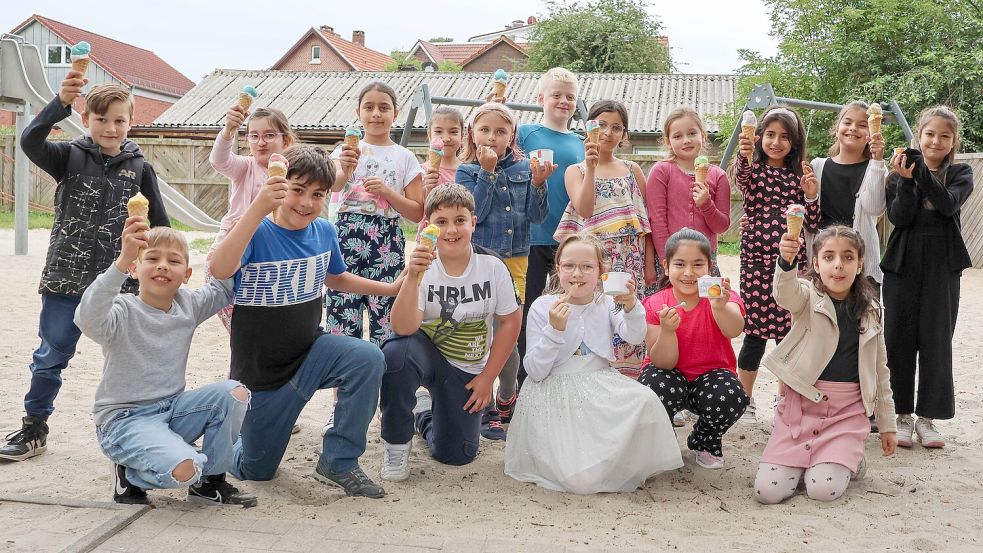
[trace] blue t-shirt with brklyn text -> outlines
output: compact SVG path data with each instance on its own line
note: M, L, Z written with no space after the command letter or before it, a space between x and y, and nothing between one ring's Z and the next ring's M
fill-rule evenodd
M294 231L277 226L268 218L264 218L245 250L235 280L234 310L231 327L231 377L253 390L277 389L291 379L316 339L323 333L320 327L326 274L339 275L347 270L340 249L336 230L333 224L321 218L316 219L306 228Z
M559 222L570 200L565 187L564 176L568 167L585 160L584 140L581 136L572 132L558 132L540 124L527 124L519 127L517 141L521 150L526 153L539 149L549 149L553 151L553 162L557 167L547 181L548 204L549 212L544 223L530 225L530 246L554 246L558 244L553 237Z

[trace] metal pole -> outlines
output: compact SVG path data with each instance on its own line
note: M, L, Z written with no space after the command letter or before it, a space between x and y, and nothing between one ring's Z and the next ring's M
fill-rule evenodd
M914 139L914 135L901 109L896 100L891 100L889 103L890 107L890 111L894 116L898 125L901 127L908 141L909 147Z
M26 255L28 251L28 226L29 184L29 160L22 150L19 141L24 131L32 119L32 110L30 102L25 102L22 112L17 114L15 127L16 133L14 138L15 142L14 184L15 202L15 255Z

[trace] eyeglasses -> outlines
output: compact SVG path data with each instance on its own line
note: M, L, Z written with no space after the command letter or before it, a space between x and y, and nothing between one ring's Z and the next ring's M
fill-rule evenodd
M248 142L253 144L258 143L261 137L264 142L271 142L279 137L284 135L284 133L274 132L265 132L261 134L254 132L250 132L245 135Z
M560 271L569 274L575 272L578 268L584 274L591 273L597 270L597 265L589 263L581 264L566 262L559 265Z
M625 131L625 127L619 124L608 125L605 121L601 121L598 126L601 132L604 132L609 130L614 134L620 134Z

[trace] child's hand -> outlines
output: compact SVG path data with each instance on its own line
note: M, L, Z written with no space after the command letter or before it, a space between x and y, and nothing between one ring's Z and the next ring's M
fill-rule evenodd
M347 144L344 144L338 158L342 171L346 177L346 181L350 180L356 169L360 154L360 150L357 148L353 148Z
M692 197L694 204L697 208L702 208L710 200L709 190L707 185L694 182L692 190Z
M424 199L428 196L431 190L439 184L439 171L435 168L430 168L423 177L422 181L424 193Z
M498 156L491 147L479 145L477 149L477 159L481 168L490 173L494 173L498 160Z
M389 197L393 191L392 189L385 185L385 182L379 176L370 176L363 181L363 185L366 191L376 197L382 199L389 199Z
M896 432L884 432L886 433L880 433L881 446L882 445L883 456L890 456L894 454L898 442Z
M557 165L551 162L540 162L536 167L531 168L532 174L532 185L538 187L542 187L548 178L556 169Z
M875 133L869 137L869 145L872 159L877 160L883 160L883 156L885 149L885 142L881 133Z
M658 274L654 262L646 262L643 277L645 282L645 286L647 287L655 285L658 279Z
M623 307L625 312L631 312L637 302L636 291L636 282L632 277L627 282L627 293L623 295L618 295L613 298L615 304Z
M504 96L497 96L493 93L495 92L491 92L485 96L484 99L486 103L499 103L504 104L507 102L507 98Z
M225 135L228 138L234 137L244 122L246 117L248 116L248 112L242 108L242 106L236 103L226 112Z
M410 254L406 264L406 271L410 278L415 282L419 282L419 275L425 273L431 265L436 257L436 249L432 253L429 248L422 244L418 244Z
M549 322L550 326L559 331L565 331L567 321L570 313L569 306L565 300L561 298L556 301L549 311Z
M748 216L744 213L739 220L739 233L742 234L748 230L749 230L749 220Z
M719 297L709 298L709 301L712 309L720 309L725 308L730 299L731 287L729 277L722 277L722 286L723 290L721 295Z
M263 213L269 213L283 205L287 190L287 181L285 177L278 176L268 178L254 202L260 205Z
M793 264L796 257L801 249L801 245L799 240L788 233L784 233L779 244L779 251L782 258L789 264Z
M491 402L494 378L489 378L482 374L478 374L464 386L473 392L463 407L463 408L473 414L480 412Z
M121 236L121 252L117 261L117 268L122 272L127 272L131 263L136 259L140 250L149 246L148 242L146 238L146 231L150 228L146 218L141 216L135 216L126 218Z
M902 154L900 155L894 155L892 159L892 169L903 178L908 179L913 179L913 173L914 163L906 167L908 163L906 154Z
M754 148L754 144L759 138L756 134L753 141L745 137L740 137L739 142L739 152L740 156L746 159L752 159Z
M63 106L70 106L76 98L82 96L82 88L89 82L80 71L69 71L62 82L59 97Z
M807 162L802 162L802 169L803 173L800 179L800 186L804 193L807 200L813 200L817 198L818 194L819 182L811 165Z
M676 308L671 308L664 304L662 309L659 313L660 325L663 330L670 332L675 332L678 328L681 322L681 319Z
M599 161L599 155L597 143L590 142L589 139L585 144L585 160L587 168L596 168Z

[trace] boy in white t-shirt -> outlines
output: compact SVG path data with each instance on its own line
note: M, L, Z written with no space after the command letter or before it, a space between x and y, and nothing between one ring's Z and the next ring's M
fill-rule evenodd
M466 188L457 184L442 184L433 189L427 197L424 208L426 218L441 230L435 254L421 244L408 257L407 268L409 274L393 305L390 319L395 336L382 345L387 364L380 395L384 456L381 478L399 482L409 477L409 457L414 429L426 440L432 457L445 464L462 465L472 462L477 455L482 410L490 403L495 380L516 344L521 324L521 314L508 268L500 258L470 244L476 222L474 198Z

